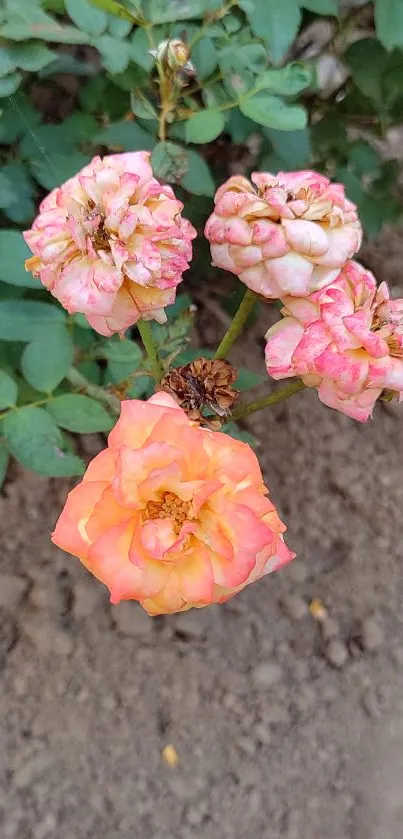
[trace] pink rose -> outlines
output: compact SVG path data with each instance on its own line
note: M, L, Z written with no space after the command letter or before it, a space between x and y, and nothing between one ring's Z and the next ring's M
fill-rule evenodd
M195 426L169 395L159 392L146 402L134 400L123 402L121 416L109 436L108 447L91 462L82 482L70 493L52 538L58 546L79 557L85 566L108 587L114 604L122 600L138 600L150 615L170 613L223 602L264 575L276 570L294 557L283 541L284 527L268 497L256 457L248 445L223 434Z
M284 294L302 297L327 284L336 277L342 265L358 251L361 241L361 229L355 205L345 198L343 185L331 183L326 177L311 171L277 173L255 173L251 175L252 183L243 176L233 176L218 189L215 198L215 210L206 223L205 234L210 243L213 263L237 275L249 288L267 298L282 298Z
M270 328L266 336L266 365L269 373L275 380L293 376L301 376L306 385L317 387L319 397L323 403L363 422L371 416L374 404L385 388L395 392L401 401L403 394L403 300L390 301L387 283L382 283L378 289L373 275L356 262L349 262L342 270L335 281L305 298L283 297L283 319Z
M51 193L41 202L39 214L24 237L34 256L27 261L27 269L31 270L70 313L83 313L93 328L103 335L109 336L116 332L123 332L140 318L165 322L164 307L174 302L177 286L192 256L191 240L197 235L191 223L181 217L182 203L176 199L170 186L161 184L153 175L149 160L150 152L135 152L94 158L81 172Z

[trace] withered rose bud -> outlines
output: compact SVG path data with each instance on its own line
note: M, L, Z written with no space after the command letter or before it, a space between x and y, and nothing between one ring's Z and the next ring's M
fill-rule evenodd
M178 39L168 39L161 42L156 49L151 51L157 63L159 63L166 72L185 71L193 72L193 66L189 60L190 56L190 51L187 45L182 41Z
M163 378L160 384L160 389L170 394L193 421L216 428L220 423L203 416L203 408L208 407L221 417L227 416L238 395L238 391L232 387L237 377L237 372L227 360L208 359L201 357L190 363L170 370Z

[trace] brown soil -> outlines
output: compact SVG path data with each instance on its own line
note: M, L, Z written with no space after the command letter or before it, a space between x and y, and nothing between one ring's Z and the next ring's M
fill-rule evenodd
M0 811L0 834L3 839L258 839L403 839L403 666L402 483L403 410L392 404L378 408L375 420L364 427L320 405L314 392L309 392L258 416L250 423L261 442L260 456L273 497L289 525L288 540L299 556L287 569L256 584L226 605L164 619L149 619L135 603L111 608L105 592L76 561L50 545L49 534L68 490L66 483L42 479L16 468L0 499L0 528L2 536L0 652L2 709ZM402 231L387 233L362 258L402 293ZM273 311L267 309L253 332L234 354L234 361L256 364L262 334ZM306 605L315 597L326 605L330 616L323 625L312 617ZM161 750L172 743L180 758L174 767L164 761ZM204 315L207 339L212 328L211 310Z

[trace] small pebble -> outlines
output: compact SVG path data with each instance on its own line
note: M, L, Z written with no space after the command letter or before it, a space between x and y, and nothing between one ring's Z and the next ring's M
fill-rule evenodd
M28 589L29 581L24 577L6 573L0 575L0 605L9 611L13 610L20 604Z
M113 612L113 616L118 632L124 635L135 637L142 637L151 636L153 629L153 621L141 607L134 603L124 602L114 607Z
M22 629L36 647L40 653L53 653L65 656L69 655L73 649L73 640L71 635L52 621L44 619L40 616L26 615L21 622Z
M263 663L254 668L252 672L252 679L255 685L260 688L267 688L272 686L281 680L283 672L280 666L275 663L266 662L268 663Z
M211 625L211 617L208 609L192 609L194 610L187 611L175 616L174 622L175 630L179 632L196 638L201 637L207 633L210 625Z
M337 621L332 618L327 616L320 625L321 633L324 640L328 641L340 635L340 629Z
M342 668L346 662L348 658L348 651L345 644L341 640L333 639L327 645L325 650L325 654L328 661L333 667L338 668Z
M282 601L282 606L285 613L288 617L295 620L299 620L307 615L308 612L307 605L301 597L297 595L289 595L284 597Z
M370 616L362 621L361 628L361 640L364 650L372 652L376 651L382 646L384 639L383 631L381 627L374 616Z

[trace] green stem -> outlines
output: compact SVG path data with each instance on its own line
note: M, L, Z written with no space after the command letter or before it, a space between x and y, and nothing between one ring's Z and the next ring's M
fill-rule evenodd
M68 372L66 377L72 386L79 391L83 391L89 396L104 404L110 409L113 414L118 415L120 414L120 401L114 394L103 388L89 382L79 371L72 367Z
M247 289L238 309L231 324L218 347L214 357L217 359L224 359L232 345L241 333L250 314L257 296L253 291Z
M232 413L231 419L236 420L243 419L260 410L278 403L303 390L307 386L300 380L292 382L276 392L265 396L252 402L245 406L239 408Z
M164 373L160 359L159 361L157 350L152 333L150 322L140 319L137 324L142 341L152 368L152 373L156 383L159 383Z

